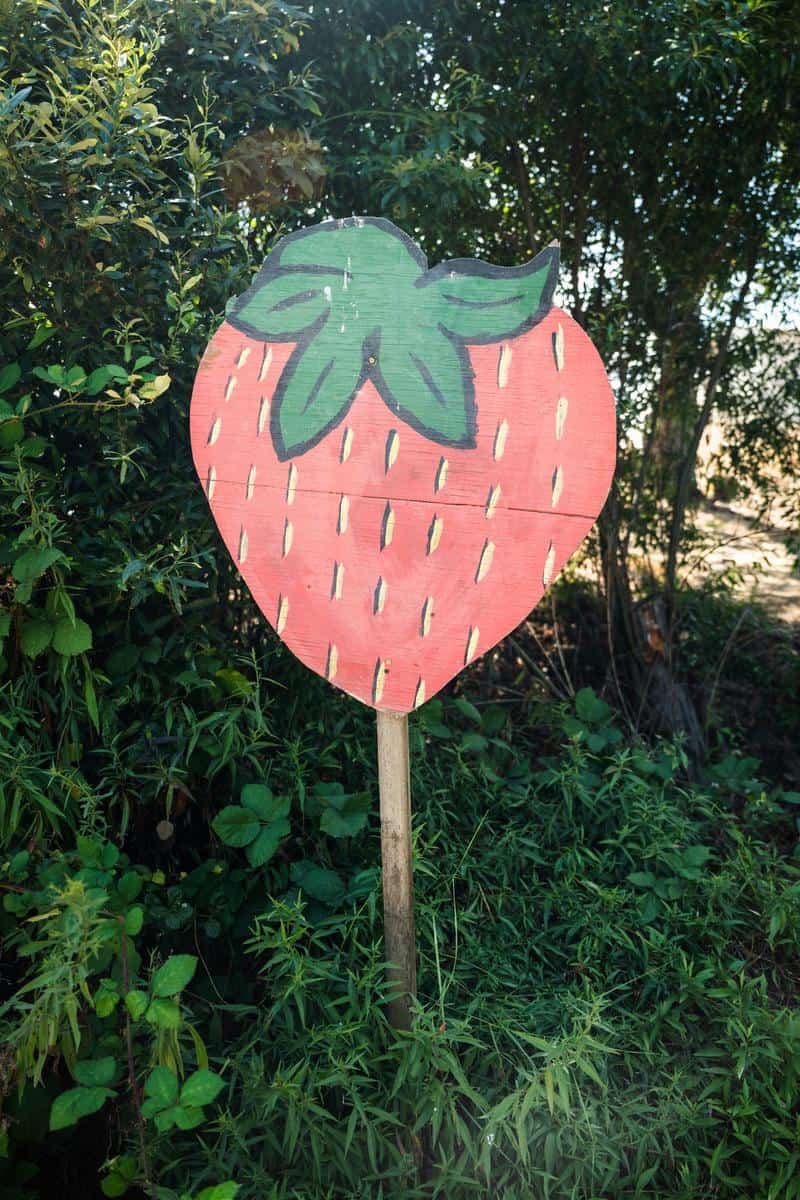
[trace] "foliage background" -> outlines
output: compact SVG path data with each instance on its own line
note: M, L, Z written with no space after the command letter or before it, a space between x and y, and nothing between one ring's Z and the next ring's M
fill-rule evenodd
M729 419L726 471L736 489L797 515L798 360L763 322L796 296L798 257L797 7L785 2L536 5L355 0L309 8L250 0L8 0L0 6L0 514L0 835L4 844L4 1195L254 1196L792 1196L797 1195L796 852L798 676L796 636L737 602L722 579L699 593L681 587L680 562L697 548L695 458L713 409ZM615 378L622 435L618 478L587 559L595 575L567 581L532 623L414 724L422 1010L415 1035L399 1042L385 1029L382 996L372 733L367 713L307 675L267 633L221 547L190 466L186 410L196 363L230 296L241 291L276 237L305 222L355 212L385 213L416 236L432 260L464 254L515 263L559 236L564 260L563 301L593 336ZM733 698L742 679L756 701L747 712ZM754 386L766 361L778 380Z

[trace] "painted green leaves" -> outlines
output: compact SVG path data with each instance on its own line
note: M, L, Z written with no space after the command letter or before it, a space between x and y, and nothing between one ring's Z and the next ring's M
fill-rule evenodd
M512 338L536 324L549 310L558 272L558 248L550 246L524 267L504 268L466 259L444 263L430 270L420 249L390 222L379 218L352 218L342 221L329 221L291 235L278 244L246 293L233 303L227 317L230 323L258 341L291 341L296 344L278 380L271 407L271 430L276 452L284 460L304 453L340 423L364 383L370 379L385 403L404 421L431 440L448 446L469 448L475 445L476 407L468 345Z

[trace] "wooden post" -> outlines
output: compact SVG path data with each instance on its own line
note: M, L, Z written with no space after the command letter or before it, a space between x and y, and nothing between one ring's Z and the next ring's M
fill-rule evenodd
M416 969L411 838L411 807L408 726L407 715L379 710L377 714L377 738L384 907L385 954L388 964L387 979L393 991L389 1004L389 1019L394 1028L408 1030L411 1026L411 1002L416 994Z

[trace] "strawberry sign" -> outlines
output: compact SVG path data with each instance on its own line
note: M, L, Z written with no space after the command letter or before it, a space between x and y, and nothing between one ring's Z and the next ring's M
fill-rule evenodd
M522 266L507 268L459 258L430 268L419 246L386 219L355 217L313 225L281 240L212 338L197 372L191 407L191 439L195 466L223 540L265 617L298 658L333 684L377 709L385 941L388 980L397 986L388 1008L394 1026L409 1028L415 973L407 715L522 622L591 528L609 491L615 456L615 404L602 362L586 334L566 313L552 306L560 255L553 245Z
M281 240L211 340L197 373L191 408L191 439L196 468L224 542L263 614L297 657L331 683L377 709L407 714L521 623L590 529L607 495L615 458L615 406L603 365L588 337L566 313L551 306L560 255L553 245L523 266L507 268L462 258L431 267L413 241L385 218L349 218L308 227Z

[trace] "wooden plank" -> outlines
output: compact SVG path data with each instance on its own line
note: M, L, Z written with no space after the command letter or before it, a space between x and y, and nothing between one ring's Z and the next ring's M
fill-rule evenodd
M385 953L387 964L387 981L390 987L389 1018L395 1028L408 1030L411 1026L411 1002L416 996L416 967L411 840L411 804L408 736L408 718L404 715L382 711L377 713L377 731L384 913Z
M356 219L314 227L282 241L213 339L199 368L192 401L191 434L196 467L224 541L265 616L301 661L368 704L391 711L408 712L520 623L585 536L605 499L615 457L614 405L604 369L589 339L568 315L550 305L556 258L551 249L523 268L497 268L461 260L428 270L419 250L387 221Z

